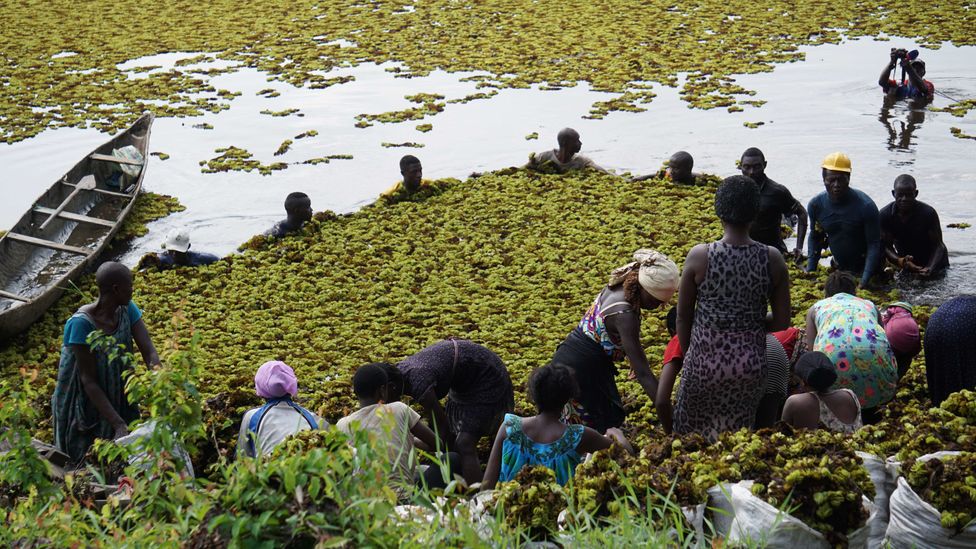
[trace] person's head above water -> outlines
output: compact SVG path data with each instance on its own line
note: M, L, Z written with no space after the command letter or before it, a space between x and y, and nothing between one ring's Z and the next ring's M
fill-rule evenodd
M911 66L919 77L924 77L926 71L926 67L925 62L920 59L916 59L911 62Z
M564 151L570 157L581 150L581 142L579 133L575 130L571 128L563 128L557 135L557 141L560 151Z
M668 172L672 181L683 183L693 183L694 179L693 172L694 160L691 154L685 151L678 151L671 156L668 161Z
M758 184L762 184L765 179L765 169L767 165L763 152L759 148L752 147L745 150L742 154L740 160L740 170L743 175L752 179Z
M387 400L388 391L388 381L387 371L382 363L369 363L358 368L353 377L353 389L355 394L360 401L374 403Z
M307 194L300 192L292 192L285 198L284 206L289 220L298 223L303 223L309 221L312 217L312 211L310 199Z
M715 211L720 220L729 225L738 226L747 226L754 221L758 213L760 205L760 195L758 186L751 178L740 175L738 176L731 176L723 180L715 195Z
M107 301L108 305L117 307L127 305L132 298L133 290L133 281L131 272L128 267L119 262L104 262L97 270L95 278L99 293L99 302Z
M414 191L419 188L422 180L422 165L420 160L416 157L412 155L405 155L400 160L399 164L404 186L410 191Z
M530 375L528 382L528 391L530 398L540 412L560 413L567 402L579 395L579 387L572 370L563 364L551 363L533 371Z
M818 392L823 392L829 389L835 382L838 376L834 365L826 354L819 351L811 351L803 354L799 359L794 368L796 374L808 388Z
M828 197L831 202L840 202L847 196L850 186L850 177L852 169L850 158L842 152L836 152L828 155L824 160L822 164L822 177Z
M840 293L845 293L851 295L856 295L858 282L854 275L846 271L837 270L829 274L824 285L825 295L828 298Z
M905 174L901 174L894 180L892 194L895 201L896 208L899 212L906 213L910 213L914 208L918 194L916 180L911 175Z

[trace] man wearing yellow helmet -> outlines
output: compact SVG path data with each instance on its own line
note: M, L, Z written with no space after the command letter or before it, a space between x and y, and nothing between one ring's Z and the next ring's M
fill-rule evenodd
M808 241L808 271L814 271L817 267L823 248L829 246L835 263L840 270L861 274L861 287L867 285L878 269L882 253L880 233L879 211L873 200L863 192L850 187L851 161L844 153L836 152L827 156L822 163L822 174L825 190L810 200L807 208L812 229Z

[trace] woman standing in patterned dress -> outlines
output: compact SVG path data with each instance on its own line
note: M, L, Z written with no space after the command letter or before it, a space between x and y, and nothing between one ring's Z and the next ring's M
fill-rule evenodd
M716 192L715 210L723 225L724 235L720 241L694 246L686 258L679 288L677 328L680 344L685 355L673 421L674 432L681 434L695 432L714 440L721 432L753 427L757 409L764 392L766 372L766 329L781 330L788 325L790 313L789 279L785 261L777 249L749 239L750 226L759 209L760 198L758 185L746 176L734 176L725 179ZM765 326L768 302L772 309L771 326Z
M851 389L859 399L864 423L871 424L879 420L879 406L891 400L896 394L898 375L896 360L882 325L879 311L871 301L856 297L857 280L851 273L836 270L827 279L825 286L826 298L816 303L808 310L806 335L808 348L825 353L837 368L838 377L834 387Z

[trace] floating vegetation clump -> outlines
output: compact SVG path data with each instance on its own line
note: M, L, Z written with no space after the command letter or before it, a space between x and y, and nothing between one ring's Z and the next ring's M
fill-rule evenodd
M352 76L329 76L329 70L369 62L397 62L390 71L401 77L423 76L437 70L480 73L467 79L478 83L486 98L503 88L562 88L582 81L619 98L593 106L595 117L607 110L643 108L652 85L678 86L678 74L686 74L681 96L698 109L749 105L749 91L735 84L733 74L772 71L776 64L804 59L800 46L839 42L848 37L909 35L920 47L937 48L945 41L959 46L976 44L976 13L966 0L951 0L922 11L906 2L868 5L855 1L800 4L783 0L758 3L705 0L692 4L616 0L583 6L547 0L529 3L500 1L454 3L443 0L416 4L407 12L398 4L342 0L326 3L304 0L281 5L266 1L247 4L218 0L199 6L166 0L148 5L130 0L115 2L113 11L129 14L122 34L116 17L105 17L103 4L53 1L40 11L31 2L5 6L4 29L17 29L0 36L4 59L0 66L0 140L10 143L32 137L48 127L93 127L108 131L127 127L151 100L159 116L194 116L227 108L226 100L206 80L213 75L246 68L262 70L270 79L316 90L350 81ZM200 65L216 60L235 64L227 68L180 66L139 73L118 68L126 61L162 52L205 52L192 60ZM61 55L68 43L74 55ZM166 25L159 25L160 14L166 14Z
M279 156L283 155L289 151L294 141L289 138L281 143L277 149L274 153L274 156Z
M423 148L425 145L421 143L413 142L391 143L393 142L382 142L381 146L385 148L396 148L400 147L413 148Z
M278 111L267 109L260 111L260 113L266 115L274 117L284 117L292 115L298 113L300 109L296 108L291 108L282 110ZM299 117L304 115L298 114Z
M394 123L412 120L419 120L429 115L433 115L444 110L445 103L432 99L429 101L413 101L422 103L420 107L410 108L398 111L393 111L377 114L360 114L356 116L357 122L356 127L369 127L373 122L386 123ZM428 94L418 94L415 96L407 96L421 99L436 98L441 98L444 96L432 96Z
M416 126L415 127L416 130L422 133L426 133L432 130L433 126L429 123L424 123L426 124L420 124Z
M538 132L533 132L525 136L525 140L536 140L540 137L539 136Z
M950 132L953 136L962 139L971 139L976 140L976 135L971 135L964 132L961 128L955 127L951 127Z
M972 226L971 225L971 224L963 222L959 222L957 223L951 223L947 224L948 229L949 228L962 229L966 229Z
M156 151L158 152L151 152L150 155L158 158L162 161L168 160L170 157L170 155L164 152L160 152Z
M317 136L319 132L316 130L309 130L307 131L302 133L295 136L294 139L297 140Z
M970 110L976 110L976 99L966 99L964 100L958 101L941 108L932 106L929 107L930 110L938 112L946 112L956 117L964 117Z
M209 123L199 123L201 124L196 124L192 126L195 129L210 130L215 129L213 125Z
M256 95L263 96L268 98L272 98L280 96L280 92L272 88L267 88L261 90L256 93Z
M300 163L302 164L313 165L322 164L326 164L333 160L349 160L353 159L353 155L347 154L337 154L335 155L330 155L322 157L317 157L306 160Z
M206 161L200 161L201 173L214 173L232 171L241 171L250 172L256 170L262 175L269 175L274 171L287 169L288 164L283 162L276 162L269 164L264 164L257 160L253 159L253 155L245 149L232 146L216 149L215 152L220 153L217 157Z

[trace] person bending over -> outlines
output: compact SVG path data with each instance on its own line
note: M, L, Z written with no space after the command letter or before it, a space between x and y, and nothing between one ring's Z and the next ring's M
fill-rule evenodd
M477 443L483 437L490 437L501 423L505 414L514 409L514 392L507 368L499 356L485 347L468 340L449 339L437 342L400 361L389 374L393 383L389 396L389 401L398 401L402 393L408 395L421 405L432 426L446 447L460 454L462 475L470 485L483 478L477 452ZM446 405L441 405L441 400L446 398Z
M871 279L878 271L882 252L878 209L873 200L860 190L850 188L851 161L844 153L829 154L822 163L822 174L825 190L810 200L807 209L813 228L808 239L808 256L807 271L816 271L823 249L827 246L831 251L833 260L839 270L860 274L862 287L867 287Z
M275 447L291 435L305 430L326 428L329 424L292 400L298 393L298 383L293 369L282 361L270 361L263 364L256 373L254 380L257 395L266 401L265 405L247 411L242 419L237 448L238 454L253 457L270 454Z
M402 402L390 399L390 390L396 390L396 384L390 382L388 374L393 367L384 363L372 363L359 367L353 377L353 388L359 402L359 409L338 421L337 429L350 435L355 428L368 431L388 454L393 469L398 491L402 496L409 492L405 488L415 484L432 488L443 488L447 485L438 467L427 467L421 475L417 474L416 442L433 452L437 447L437 436L421 419L418 413ZM458 454L452 454L448 457L450 474L458 469Z
M849 388L831 389L838 377L835 366L828 356L818 350L804 354L796 363L796 374L801 379L802 387L806 392L790 396L784 406L782 420L796 428L817 429L822 426L831 431L845 433L852 433L863 426L858 398Z
M312 219L312 210L310 200L307 194L300 192L294 192L287 195L284 205L287 215L286 219L278 222L272 228L265 232L265 236L269 236L280 238L298 232L303 227L305 223Z
M806 332L807 348L825 353L838 370L837 388L850 388L858 398L862 408L865 423L875 423L880 416L879 407L894 398L897 390L897 368L894 354L881 323L881 316L875 305L870 301L856 297L857 282L852 274L842 271L835 271L828 276L825 285L825 298L812 305L806 315Z
M783 217L797 216L797 239L792 255L794 260L800 260L802 256L802 248L807 231L808 221L807 213L799 201L795 199L786 187L770 179L765 172L767 162L761 150L753 147L743 152L740 161L740 169L742 174L754 180L760 188L760 206L759 211L750 231L750 238L758 242L777 248L785 256L789 253L783 239L781 226Z
M910 175L902 174L895 179L892 192L894 200L879 211L882 242L886 259L904 273L908 273L927 278L942 274L949 265L947 249L943 241L941 227L938 213L929 205L917 200L918 192L915 179Z
M927 386L933 406L937 406L952 393L964 389L976 390L976 295L961 295L946 301L931 315L924 334L924 344Z
M906 50L892 48L889 62L885 67L879 78L879 84L886 95L899 99L905 98L921 100L928 102L933 100L935 91L934 85L929 81L924 79L926 69L924 61L917 59L912 59ZM902 67L903 75L900 83L894 79L892 73L898 64Z
M577 466L585 454L607 448L616 442L633 454L633 448L618 428L610 428L604 436L592 428L577 424L566 424L561 421L561 413L568 402L578 394L579 389L571 369L561 364L550 364L534 371L530 376L528 383L529 396L536 405L539 414L532 417L523 418L513 414L506 414L503 425L498 430L487 465L481 488L485 490L494 488L497 482L512 481L522 468L528 466L544 466L554 471L558 485L565 485L573 476Z
M655 400L658 389L658 382L651 370L640 339L641 311L656 309L670 302L678 284L678 268L667 256L654 250L641 249L634 252L633 261L612 271L607 285L603 288L577 325L557 348L552 359L553 363L563 364L572 369L581 389L578 398L572 399L568 408L571 422L582 423L602 432L611 427L619 427L624 422L625 414L615 378L617 362L627 359L631 370L649 399Z
M591 169L606 173L605 169L599 166L588 157L578 154L582 145L579 133L571 128L563 128L557 136L558 149L550 150L530 155L529 161L525 166L525 168L543 171L553 170L557 173L565 173L576 170Z
M130 368L116 348L121 345L126 352L132 352L133 342L137 346L146 365L151 368L159 366L160 360L138 306L132 301L133 281L130 270L118 262L105 262L97 269L95 278L99 297L94 303L81 306L65 323L57 380L51 402L55 446L70 457L72 463L79 464L96 438L112 440L127 435L129 423L140 417L137 403L130 403L124 390L123 372Z

